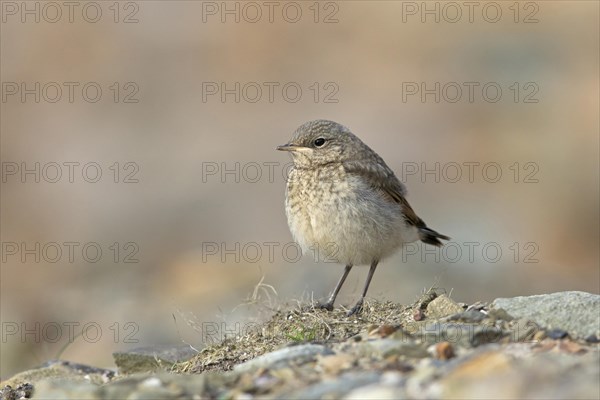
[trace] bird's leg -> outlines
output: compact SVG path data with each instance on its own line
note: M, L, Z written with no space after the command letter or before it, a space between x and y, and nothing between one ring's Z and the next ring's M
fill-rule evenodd
M319 308L325 309L329 311L332 311L335 300L340 290L350 271L352 267L351 263L350 265L346 265L344 272L342 276L338 282L334 290L330 296L326 304L319 304Z
M374 260L371 264L370 268L364 288L361 297L351 310L347 313L347 317L353 315L362 311L363 303L365 297L369 287L371 281L375 271L378 264L378 260Z

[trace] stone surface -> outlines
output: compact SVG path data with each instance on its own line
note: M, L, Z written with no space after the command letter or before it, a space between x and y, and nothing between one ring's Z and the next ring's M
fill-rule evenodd
M477 323L482 321L487 318L487 315L479 311L475 310L469 310L452 315L448 317L448 321L457 321L471 323Z
M372 384L357 388L351 391L344 396L344 400L399 400L406 399L406 393L402 388L388 385Z
M7 385L0 389L0 399L5 400L14 400L24 398L30 398L33 393L33 386L29 383L24 383L14 387Z
M69 400L73 399L88 400L98 400L103 398L98 390L98 386L88 382L76 381L55 378L42 380L35 385L35 399L49 400L62 399Z
M525 318L520 318L512 323L508 332L510 340L514 342L536 341L534 336L540 328L537 324L530 320Z
M384 358L396 355L414 358L423 358L428 357L429 354L425 345L412 341L401 340L389 338L379 339L356 343L356 353L364 357L380 357Z
M240 373L246 372L262 368L276 368L290 362L301 363L316 359L316 355L321 355L334 354L331 350L322 345L312 344L304 344L283 348L258 357L249 361L238 365L234 367L234 371Z
M169 369L176 363L188 360L198 353L188 345L178 345L174 346L170 346L162 346L142 347L120 352L113 353L113 357L120 373L125 374L163 370Z
M513 399L530 398L553 399L581 399L596 398L600 395L598 380L600 376L600 359L598 353L575 357L551 353L546 353L536 357L520 359L516 360L500 352L487 353L459 366L436 384L438 393L433 393L436 398L447 399L467 398L488 399Z
M492 303L492 307L505 309L512 316L518 318L528 318L541 326L550 330L555 329L565 330L574 337L584 338L593 335L600 336L600 295L575 291L509 298L498 298Z
M108 385L100 386L85 382L71 381L60 379L47 379L39 382L35 390L35 399L63 399L67 400L86 399L94 400L123 399L163 399L167 400L174 399L192 398L196 396L207 397L208 393L206 382L207 378L202 375L181 375L162 373L153 375L145 374L136 374L124 379L118 380Z
M52 360L37 368L26 371L20 373L3 382L2 387L7 385L14 388L27 383L34 384L42 380L50 378L61 379L72 381L89 382L97 384L105 383L111 380L115 375L114 371L61 360Z
M317 399L447 399L466 398L489 399L552 398L600 399L600 345L575 337L576 327L585 326L585 318L575 323L570 317L576 304L594 306L593 297L569 294L548 295L550 299L562 298L564 302L544 300L555 307L537 309L537 300L512 299L518 304L530 303L522 314L510 301L499 300L503 308L489 308L486 302L465 307L444 296L428 292L412 305L406 306L370 301L366 314L348 319L344 312L329 312L308 308L275 314L269 322L271 328L283 328L270 336L255 335L229 339L208 347L188 361L177 364L167 371L128 374L137 364L123 364L119 358L120 375L108 370L62 361L53 361L37 369L19 374L3 383L0 389L2 400L12 400L20 397L46 399L183 399L206 398L229 399L275 398ZM183 357L176 351L166 351L159 356L156 348L132 351L133 358L152 358L151 364L139 364L164 367ZM322 338L314 342L298 341L297 331L316 332L315 327L324 327ZM542 326L539 320L561 316L565 317L554 327ZM427 310L417 322L413 317L415 309ZM211 369L195 368L203 363Z
M336 398L342 397L354 389L360 387L374 383L379 381L381 375L376 372L372 371L370 372L352 372L343 374L336 379L327 381L323 381L294 392L287 394L285 397L289 399L303 399Z
M471 347L476 347L483 344L499 342L505 335L503 331L495 326L490 324L475 324L453 323L432 322L427 324L418 332L418 336L425 342L429 344L433 344L441 342L448 342L454 346Z
M447 295L443 294L436 298L428 304L426 310L426 314L428 318L440 318L450 316L456 314L461 313L465 310L460 305L451 299Z

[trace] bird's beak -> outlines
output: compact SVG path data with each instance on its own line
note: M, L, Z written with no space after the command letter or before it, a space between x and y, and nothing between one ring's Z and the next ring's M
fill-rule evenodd
M299 149L299 146L289 143L287 144L286 144L278 146L277 147L276 149L280 151L295 151Z

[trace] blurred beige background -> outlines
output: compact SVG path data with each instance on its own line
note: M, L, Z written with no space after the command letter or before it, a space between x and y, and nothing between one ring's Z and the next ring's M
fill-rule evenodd
M348 126L385 159L408 186L410 203L431 227L454 238L443 253L413 246L382 263L371 286L370 297L407 303L432 284L452 291L453 298L465 302L564 290L599 292L599 83L598 2L581 1L477 3L472 13L459 1L461 15L445 3L427 2L438 15L425 13L421 2L284 2L270 10L264 3L163 1L77 3L70 20L68 7L48 8L44 2L2 2L1 49L1 242L1 378L53 358L84 328L60 357L100 366L112 366L111 352L130 347L185 341L202 348L205 324L235 333L235 322L255 317L260 309L240 306L262 278L278 292L262 291L260 300L284 304L299 298L325 298L342 272L342 266L315 263L310 254L297 261L284 213L284 172L289 159L274 148L288 140L295 127L308 120L327 117ZM362 287L367 269L356 267L338 301L351 305ZM37 161L40 172L22 175L22 168L34 169ZM221 100L221 82L231 91ZM421 97L421 82L432 92ZM103 93L92 103L97 86ZM56 165L61 166L61 179L56 179ZM298 87L303 95L293 103Z

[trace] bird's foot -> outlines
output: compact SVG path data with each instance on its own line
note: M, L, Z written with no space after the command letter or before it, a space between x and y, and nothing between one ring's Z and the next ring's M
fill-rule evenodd
M326 303L318 303L317 306L320 309L324 309L328 311L333 311L333 302L329 301Z
M347 314L348 317L357 314L361 312L363 308L363 298L361 298Z

